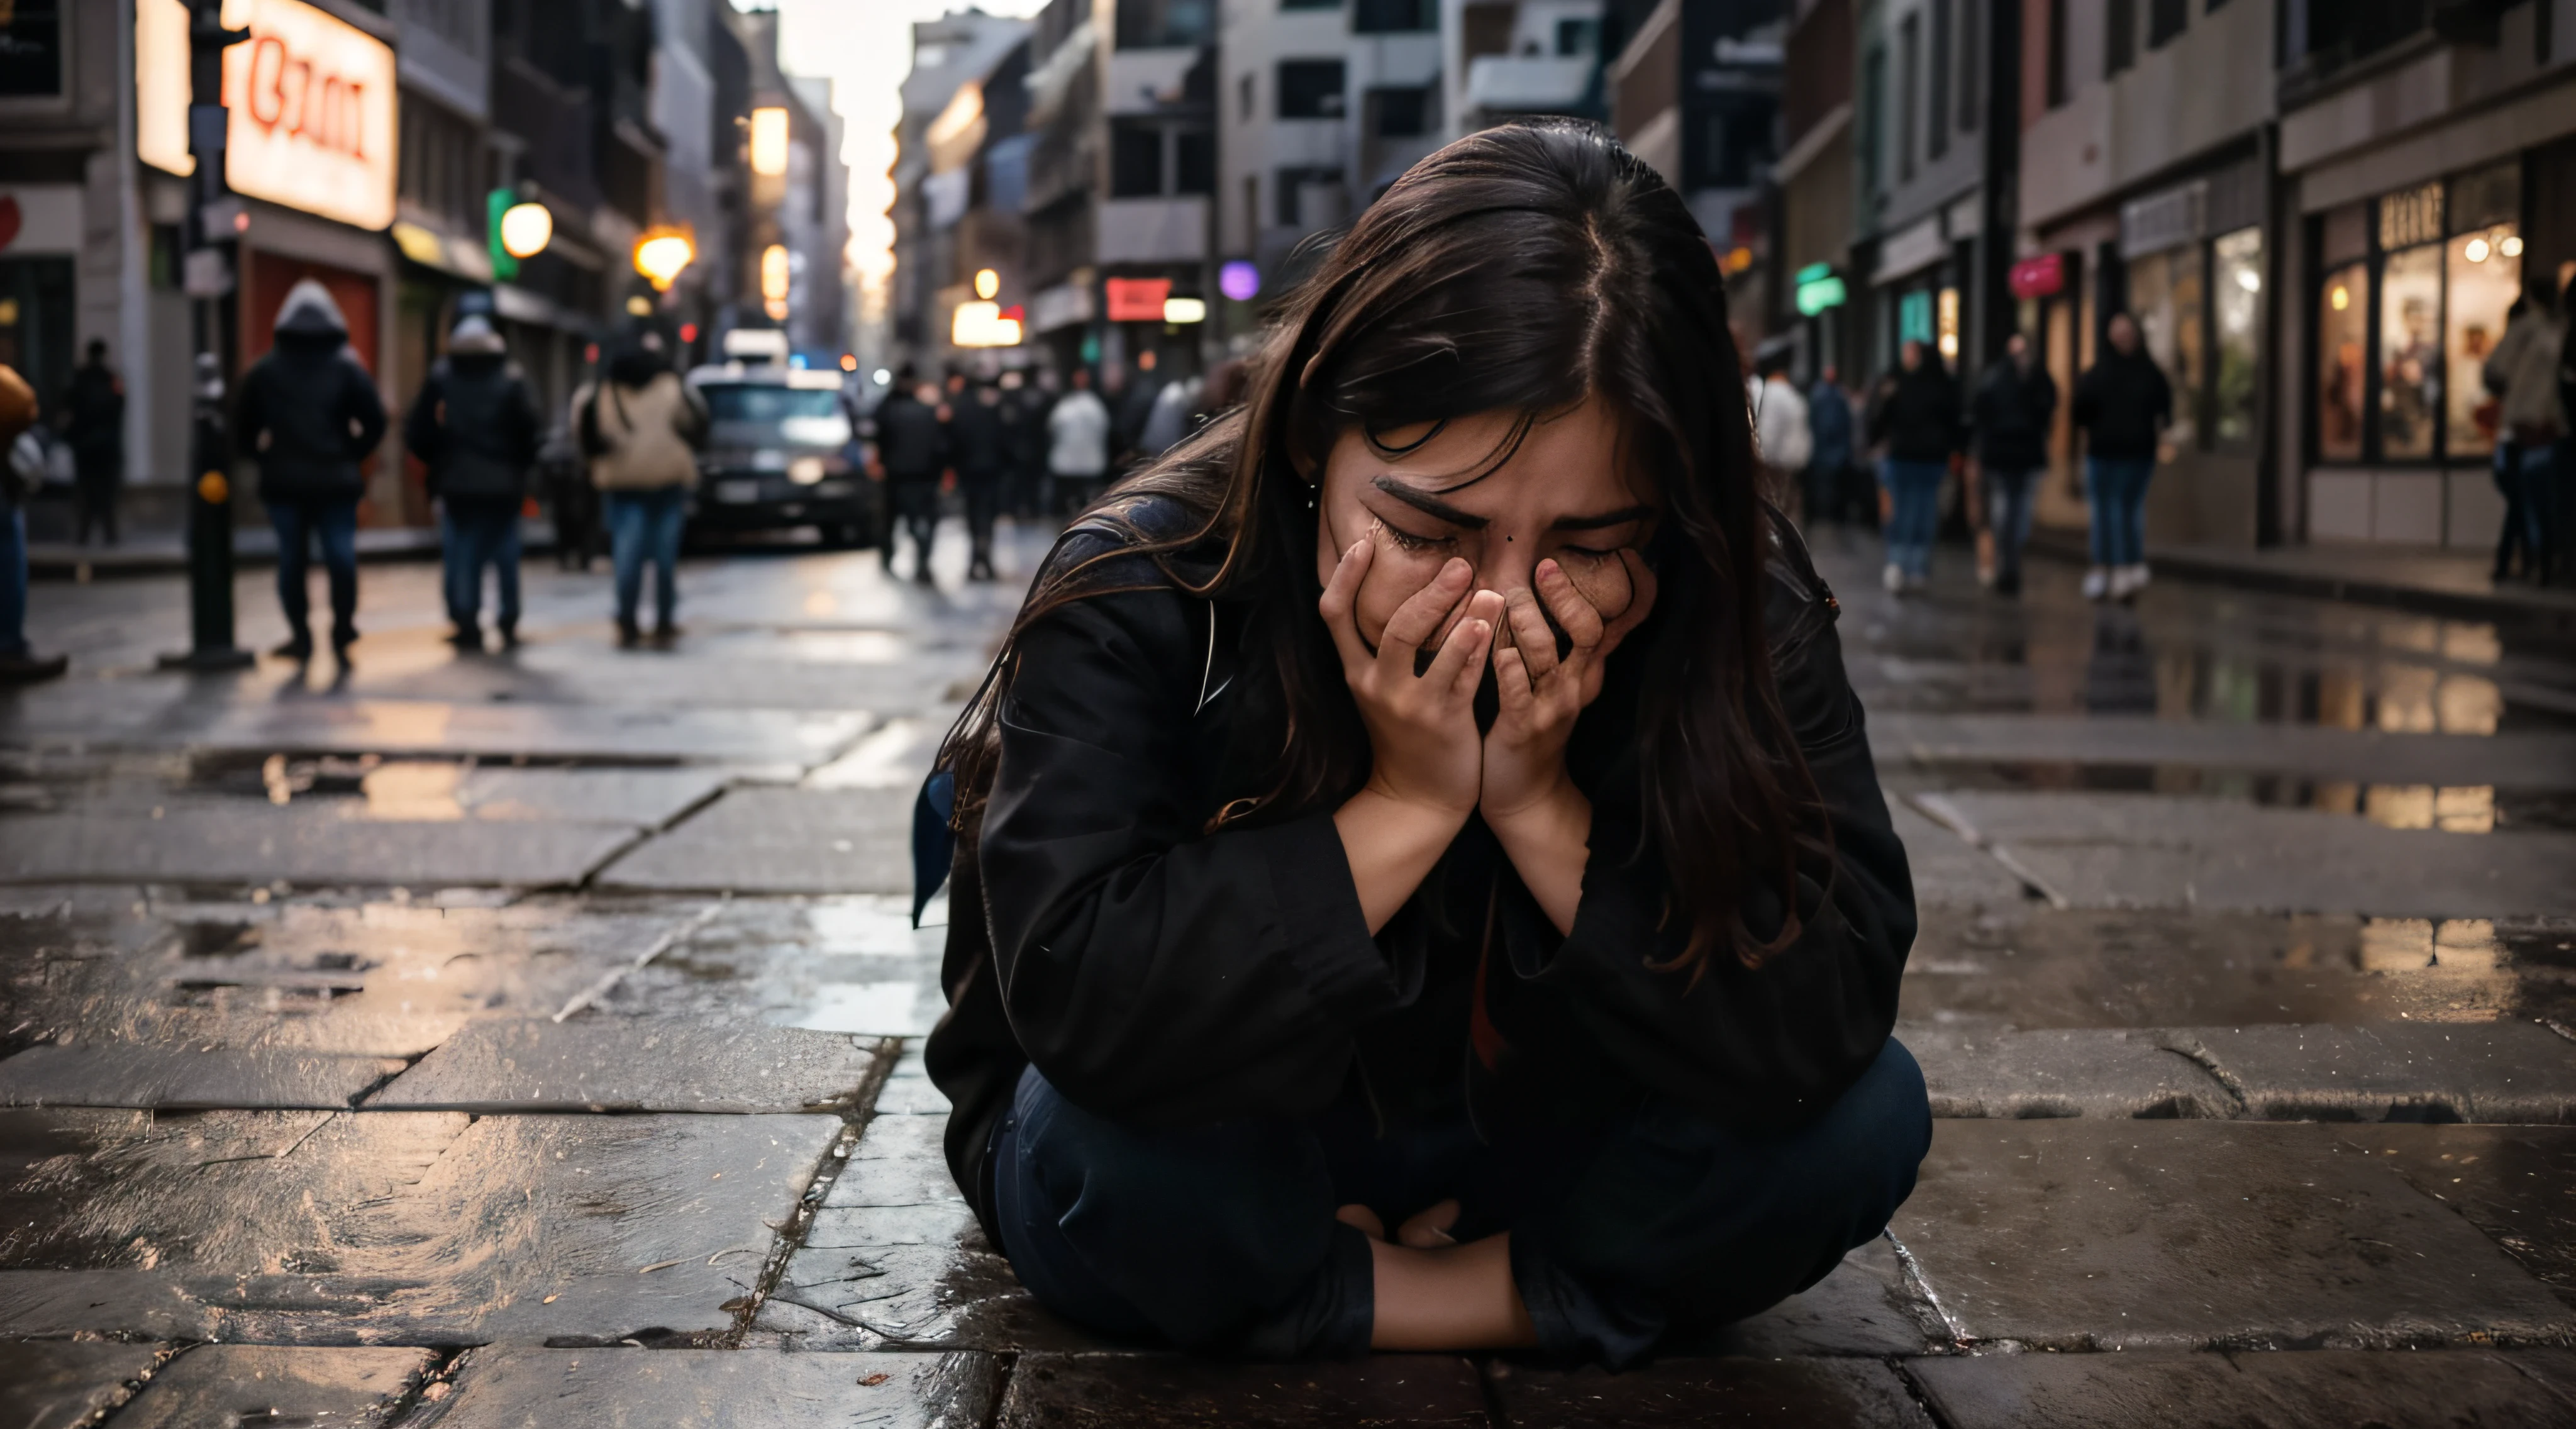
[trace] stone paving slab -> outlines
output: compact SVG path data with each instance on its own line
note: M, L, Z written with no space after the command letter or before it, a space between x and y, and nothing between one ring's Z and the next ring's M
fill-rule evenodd
M2244 1103L2246 1116L2264 1119L2342 1121L2457 1121L2558 1124L2576 1121L2576 1043L2529 1022L2461 1023L2396 1022L2357 1026L2278 1025L2170 1030L2160 1035L2171 1046L2210 1067Z
M849 1107L876 1065L874 1044L843 1035L753 1026L705 1027L688 1024L585 1017L559 1023L546 1019L471 1022L367 1101L368 1109L406 1110L763 1113ZM0 1063L0 1086L5 1086L6 1063Z
M911 927L908 894L740 898L728 904L725 917L624 979L599 1003L603 1010L631 1016L718 1022L749 1021L815 1030L920 1039L947 1009L938 974L946 933L944 921Z
M2009 906L2023 902L2028 896L2020 878L1989 854L1950 829L1891 799L1890 811L1893 828L1905 846L1918 902L1928 906L1970 907Z
M1987 848L2060 907L2167 907L2222 910L2354 912L2394 917L2486 918L2576 915L2576 833L2542 832L2479 835L2385 828L2356 817L2208 798L2119 793L1951 791L1914 796L1920 809Z
M596 880L601 887L662 891L727 891L739 893L897 893L910 891L910 793L897 790L826 791L772 788L734 788L710 806L615 861Z
M2341 1128L2341 1141L2397 1172L2418 1190L2455 1208L2535 1275L2576 1304L2576 1128L2382 1125Z
M2384 785L2489 786L2558 791L2576 789L2576 738L2555 731L2501 730L2485 735L2410 733L2304 725L2237 723L2106 714L2070 715L1872 711L1870 740L1882 763L1903 759L1926 763L1990 762L2189 767L2279 774L2314 780Z
M1292 1426L1381 1426L1385 1429L1483 1429L1490 1423L1477 1370L1464 1359L1444 1356L1380 1355L1354 1361L1300 1365L1231 1365L1167 1356L1023 1353L1012 1373L993 1429L1288 1429Z
M1780 1429L1846 1426L1850 1429L1933 1429L1933 1423L1892 1368L1870 1359L1729 1358L1667 1360L1614 1376L1595 1369L1561 1372L1497 1364L1490 1370L1504 1416L1512 1429L1693 1429L1699 1426L1775 1426Z
M0 1342L0 1424L15 1429L75 1429L131 1399L129 1384L146 1379L169 1351L169 1346L98 1341L51 1340Z
M808 711L749 708L694 710L647 704L489 704L364 699L341 702L310 702L222 707L188 742L205 747L318 752L554 757L607 757L806 767L826 761L866 730L873 717L847 709ZM703 682L704 672L688 671L681 678Z
M1670 1348L1671 1355L1716 1355L1763 1359L1808 1356L1883 1356L1920 1354L1947 1348L1949 1338L1936 1310L1909 1281L1889 1239L1878 1235L1849 1253L1823 1281L1753 1317L1723 1327L1701 1338L1677 1340Z
M2061 1120L1940 1120L1916 1189L1891 1226L1960 1339L2062 1349L2136 1350L2247 1346L2362 1348L2471 1342L2552 1343L2576 1333L2576 1312L2462 1218L2338 1139L2338 1128L2228 1122Z
M843 1124L836 1116L468 1116L458 1113L215 1112L177 1115L51 1108L0 1113L0 1225L16 1228L0 1239L0 1335L54 1336L84 1332L297 1344L515 1342L709 1336L729 1332L761 1265Z
M277 807L246 800L219 808L169 808L164 817L84 812L13 817L0 824L0 879L21 882L108 880L127 882L289 882L537 887L574 884L632 840L635 830L619 824L464 819L441 822L399 822L350 817L349 810L327 801Z
M161 1369L114 1421L118 1429L197 1429L215 1425L287 1424L371 1426L389 1423L403 1400L435 1362L433 1351L407 1348L312 1348L211 1344L191 1348Z
M2576 1421L2576 1400L2565 1399L2516 1367L2506 1355L2470 1349L2423 1353L2334 1351L2273 1353L1985 1355L1908 1361L1904 1368L1951 1429L2135 1429L2139 1426L2263 1426L2267 1429L2348 1429L2361 1425L2561 1425Z
M2190 1059L2159 1045L2154 1032L2113 1029L2065 1029L1983 1032L1901 1025L1897 1036L1922 1064L1935 1117L2042 1118L2052 1117L2169 1118L2224 1118L2237 1115L2237 1103L2226 1087Z
M726 1429L736 1425L766 1429L980 1429L992 1411L1000 1370L990 1355L787 1353L747 1350L491 1348L470 1351L454 1377L455 1390L432 1421L441 1429L521 1429L533 1425L578 1426L582 1429Z
M179 1109L226 1108L348 1108L368 1090L403 1071L402 1060L263 1049L210 1049L119 1043L34 1046L0 1063L0 1104L31 1107L66 1106Z

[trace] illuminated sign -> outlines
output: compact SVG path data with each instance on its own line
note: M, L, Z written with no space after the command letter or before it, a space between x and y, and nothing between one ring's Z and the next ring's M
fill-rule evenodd
M2063 290L2065 277L2064 259L2059 253L2046 253L2018 260L2010 268L2008 278L2009 289L2015 298L2032 299L2050 296Z
M748 160L755 175L770 177L782 176L787 172L789 149L789 113L784 107L765 107L752 111Z
M1171 295L1172 281L1167 278L1112 278L1105 280L1107 320L1158 322L1164 321L1164 304Z
M1844 280L1833 272L1829 264L1817 263L1802 269L1795 275L1794 304L1800 315L1811 317L1844 304L1847 300L1847 289Z
M396 215L396 62L390 46L303 0L224 0L223 24L249 30L251 39L224 52L223 99L228 108L226 176L232 190L361 228L385 230ZM181 175L194 172L186 134L190 87L187 8L182 0L136 0L137 154L144 162Z
M952 316L951 345L962 348L1013 346L1023 341L1022 323L1002 316L998 304L987 300L959 303Z

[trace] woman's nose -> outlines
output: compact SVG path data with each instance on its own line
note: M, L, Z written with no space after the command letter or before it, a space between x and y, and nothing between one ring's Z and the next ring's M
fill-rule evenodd
M1534 540L1522 539L1517 533L1489 541L1478 563L1476 582L1477 588L1494 590L1508 595L1511 591L1533 588L1536 561Z

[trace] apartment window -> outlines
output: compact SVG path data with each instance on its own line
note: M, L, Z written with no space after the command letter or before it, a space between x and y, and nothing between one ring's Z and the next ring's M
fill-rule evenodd
M2050 109L2060 108L2068 102L2070 94L2067 60L2068 0L2049 0L2046 17L2045 102Z
M2249 227L2218 237L2212 244L2212 301L2215 357L2210 422L2218 446L2244 448L2254 440L2258 395L2263 275L2263 236L2260 227Z
M0 5L0 97L17 98L52 97L64 92L63 20L66 7L57 0L18 0L14 6Z
M1959 23L1960 76L1957 127L1961 134L1974 134L1980 122L1982 61L1981 13L1985 0L1960 0Z
M1592 55L1598 51L1600 25L1597 19L1559 19L1555 29L1556 54L1560 57L1576 57Z
M1352 19L1352 28L1355 33L1405 33L1437 30L1438 25L1437 0L1357 0Z
M1309 186L1338 185L1342 176L1338 169L1318 167L1284 167L1277 171L1276 186L1278 223L1300 229L1320 225L1327 216L1320 213L1310 215L1305 212L1301 190Z
M1345 66L1340 59L1324 60L1284 60L1278 65L1278 119L1340 118L1344 112Z
M1374 109L1372 131L1378 138L1418 137L1429 132L1429 91L1427 87L1391 87L1371 90L1370 101Z
M1216 141L1214 133L1208 130L1185 130L1176 134L1174 141L1175 192L1184 195L1213 194L1216 188Z
M1247 122L1253 117L1256 100L1256 74L1248 71L1238 79L1238 102L1239 118Z
M1690 179L1691 187L1748 188L1760 182L1762 165L1769 155L1774 110L1757 97L1721 95L1707 118L1703 144Z
M1148 125L1121 125L1113 128L1111 148L1111 197L1118 198L1161 196L1163 192L1164 133L1160 126Z
M1896 106L1895 140L1899 183L1911 181L1915 172L1915 129L1919 107L1921 57L1920 12L1907 15L1901 23L1899 41L1899 90Z
M1937 161L1949 148L1952 52L1953 0L1931 0L1931 46L1928 76L1927 155Z
M1116 47L1120 49L1196 47L1213 39L1215 0L1120 0L1116 7Z
M1883 49L1874 47L1866 52L1862 66L1858 160L1863 194L1874 196L1882 189L1884 180L1883 162L1886 143L1886 55Z
M2181 34L2188 24L2189 0L2150 0L2148 20L2148 49L2161 47Z
M2138 20L2136 0L2107 0L2104 7L2105 23L2105 48L2104 71L2106 79L2128 70L2135 63Z

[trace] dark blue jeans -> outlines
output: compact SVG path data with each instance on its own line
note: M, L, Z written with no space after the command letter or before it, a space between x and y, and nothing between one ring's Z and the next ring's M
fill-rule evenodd
M648 559L654 567L657 624L670 627L676 611L676 568L686 517L686 489L675 486L646 491L611 491L604 493L607 524L610 532L617 621L622 629L636 626L641 594L643 568Z
M503 628L515 627L521 615L521 501L505 497L462 497L442 499L444 575L450 620L462 631L478 626L485 568L495 568L498 600L498 622Z
M2095 566L2113 567L2143 564L2143 505L2155 466L2153 458L2090 458L2087 465L2087 492L2091 509L2090 557Z
M6 520L0 522L0 657L25 656L30 652L24 629L28 600L28 568L23 507L13 502L6 507Z
M1987 494L1989 527L1994 537L1997 574L2000 579L2017 584L2020 576L2022 551L2030 536L2033 509L2032 498L2036 469L2010 469L1987 466L1982 472Z
M277 586L282 610L293 637L310 642L309 544L318 543L327 575L336 644L355 638L354 613L357 597L356 532L356 497L315 500L277 500L266 503L278 545Z
M1822 1280L1849 1250L1877 1235L1910 1193L1932 1133L1924 1082L1912 1055L1891 1039L1862 1078L1815 1123L1781 1136L1732 1132L1657 1097L1588 1131L1513 1132L1485 1142L1465 1120L1376 1136L1367 1108L1348 1101L1313 1121L1249 1118L1189 1129L1139 1129L1082 1110L1029 1068L993 1146L994 1200L1005 1252L1030 1294L1055 1313L1107 1335L1195 1351L1274 1359L1361 1354L1373 1324L1373 1275L1367 1239L1330 1218L1340 1204L1369 1204L1390 1227L1447 1196L1461 1198L1460 1240L1509 1231L1514 1279L1548 1356L1624 1367L1643 1361L1670 1332L1719 1325L1752 1315Z
M1892 509L1885 535L1887 561L1917 580L1928 576L1938 520L1938 496L1947 469L1944 463L1886 458L1880 462L1881 480L1890 492Z

